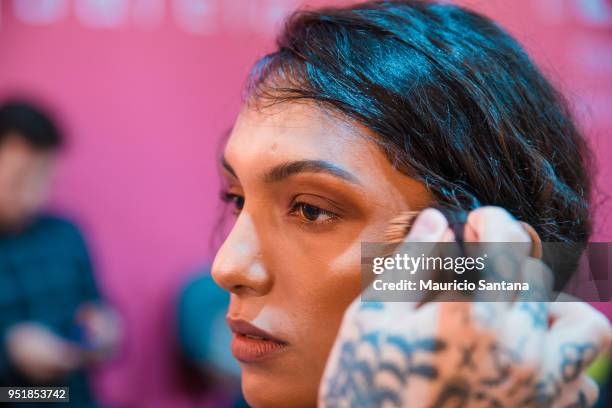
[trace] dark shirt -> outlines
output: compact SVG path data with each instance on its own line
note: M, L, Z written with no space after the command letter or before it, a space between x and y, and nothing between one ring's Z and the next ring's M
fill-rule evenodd
M75 312L80 305L87 301L94 301L99 298L86 246L77 228L69 222L49 216L41 216L24 231L15 235L0 234L0 386L28 386L32 385L13 367L6 353L5 336L8 328L17 323L28 321L42 323L58 335L66 339L77 339L79 330L74 323ZM70 386L70 404L50 404L55 407L66 406L77 407L89 407L94 406L86 377L84 372L76 372L52 385ZM18 403L16 407L37 406L33 404ZM48 407L48 403L39 405Z

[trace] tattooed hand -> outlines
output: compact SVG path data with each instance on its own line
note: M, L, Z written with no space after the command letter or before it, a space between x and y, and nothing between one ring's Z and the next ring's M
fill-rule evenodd
M583 372L598 353L609 348L612 336L609 321L588 305L580 302L554 303L532 302L495 303L473 302L432 302L421 305L403 302L362 302L359 297L348 308L325 370L319 393L319 405L326 408L347 407L575 407L590 407L597 398L597 387ZM488 242L522 242L530 239L509 214L499 208L485 207L471 213L468 220L472 228L471 237L466 233L466 239ZM438 211L430 209L421 213L406 240L410 242L440 242L454 239L445 219ZM529 268L543 266L524 253L523 272L529 275Z

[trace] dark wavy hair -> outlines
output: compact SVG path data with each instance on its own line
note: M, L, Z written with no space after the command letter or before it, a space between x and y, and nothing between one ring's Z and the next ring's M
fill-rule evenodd
M440 204L469 211L484 204L504 207L517 218L532 225L544 242L585 243L591 231L589 166L591 161L588 145L575 124L565 99L545 78L515 39L489 18L455 5L418 0L390 1L370 1L346 7L299 11L290 16L277 40L277 50L258 61L252 70L246 90L247 102L267 105L290 101L308 100L360 123L373 131L379 144L391 162L404 173L424 182Z

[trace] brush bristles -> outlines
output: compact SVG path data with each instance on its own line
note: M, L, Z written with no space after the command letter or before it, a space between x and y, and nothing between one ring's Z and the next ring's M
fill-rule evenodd
M391 220L385 232L385 241L389 243L399 243L403 241L408 233L415 219L419 213L418 211L405 211L400 214L396 217Z

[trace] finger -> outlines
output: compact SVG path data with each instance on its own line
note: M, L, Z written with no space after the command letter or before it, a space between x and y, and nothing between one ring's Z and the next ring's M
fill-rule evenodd
M468 245L472 256L481 256L486 258L486 267L481 273L480 279L484 279L487 283L520 282L524 263L530 252L531 242L530 236L513 216L502 208L489 206L476 209L468 214L465 230L465 236L466 242L476 242ZM497 301L512 301L518 294L510 291L498 292L500 291L477 293L477 300L490 300L491 296L495 296Z
M425 258L438 256L440 250L439 243L453 241L452 233L449 228L448 221L441 211L433 208L427 208L419 214L410 232L404 241L403 245L398 249L403 254L407 254L413 257L421 257ZM413 310L428 301L434 300L430 294L424 291L418 291L410 298L413 301L400 306L404 310ZM434 271L423 268L416 274L411 276L417 284L422 280L426 280L434 277Z
M467 226L465 233L466 240L486 242L530 242L531 238L518 221L516 221L512 215L503 208L490 206L487 206L476 209L469 214L466 222Z
M570 384L563 387L560 395L553 405L553 408L585 408L594 406L597 401L599 394L599 388L596 382L584 373L579 379Z
M550 304L550 318L551 332L557 332L571 340L576 341L591 342L595 347L599 353L609 351L612 341L612 328L607 317L587 303L583 302L555 302Z
M513 218L512 215L502 208L489 206L479 208L473 211L468 215L465 230L465 237L467 242L480 242L482 247L483 252L488 254L490 263L495 263L497 257L500 262L520 264L523 259L531 253L531 238L518 221ZM514 243L509 246L508 243ZM500 265L504 267L508 265Z
M517 300L520 301L527 301L540 302L551 301L553 298L554 280L554 276L551 270L542 260L531 257L527 257L523 263L522 271L520 275L520 283L526 283L528 286L528 290L518 293Z
M537 376L543 366L542 358L548 346L546 332L549 313L549 304L545 302L524 302L520 301L509 303L509 309L502 319L497 319L498 324L497 331L499 340L505 350L512 350L511 354L517 358L518 366L514 373L522 373L527 377Z
M418 278L423 278L422 271L409 271L404 268L406 259L415 259L425 256L429 256L448 228L448 224L443 214L435 209L429 208L421 211L413 223L409 233L401 244L395 248L395 252L389 256L377 256L375 261L384 261L382 273L376 273L372 280L364 281L364 289L361 295L361 299L369 303L373 301L386 302L393 300L397 307L403 303L403 313L416 307L421 298L421 294L417 291L401 292L393 292L389 290L381 289L380 282L395 283ZM367 310L371 305L353 305L349 308L348 313L358 312L365 307ZM362 276L368 276L370 271L364 269ZM388 305L391 309L395 309L394 305ZM373 266L368 263L367 267Z
M602 351L608 350L612 336L609 322L603 315L587 304L582 302L555 302L550 304L551 325L547 337L546 347L543 351L544 370L558 378L562 389L580 378L586 369Z
M405 242L438 242L441 238L448 228L448 223L445 216L438 210L433 208L427 208L420 213L416 219L410 231L405 240Z

